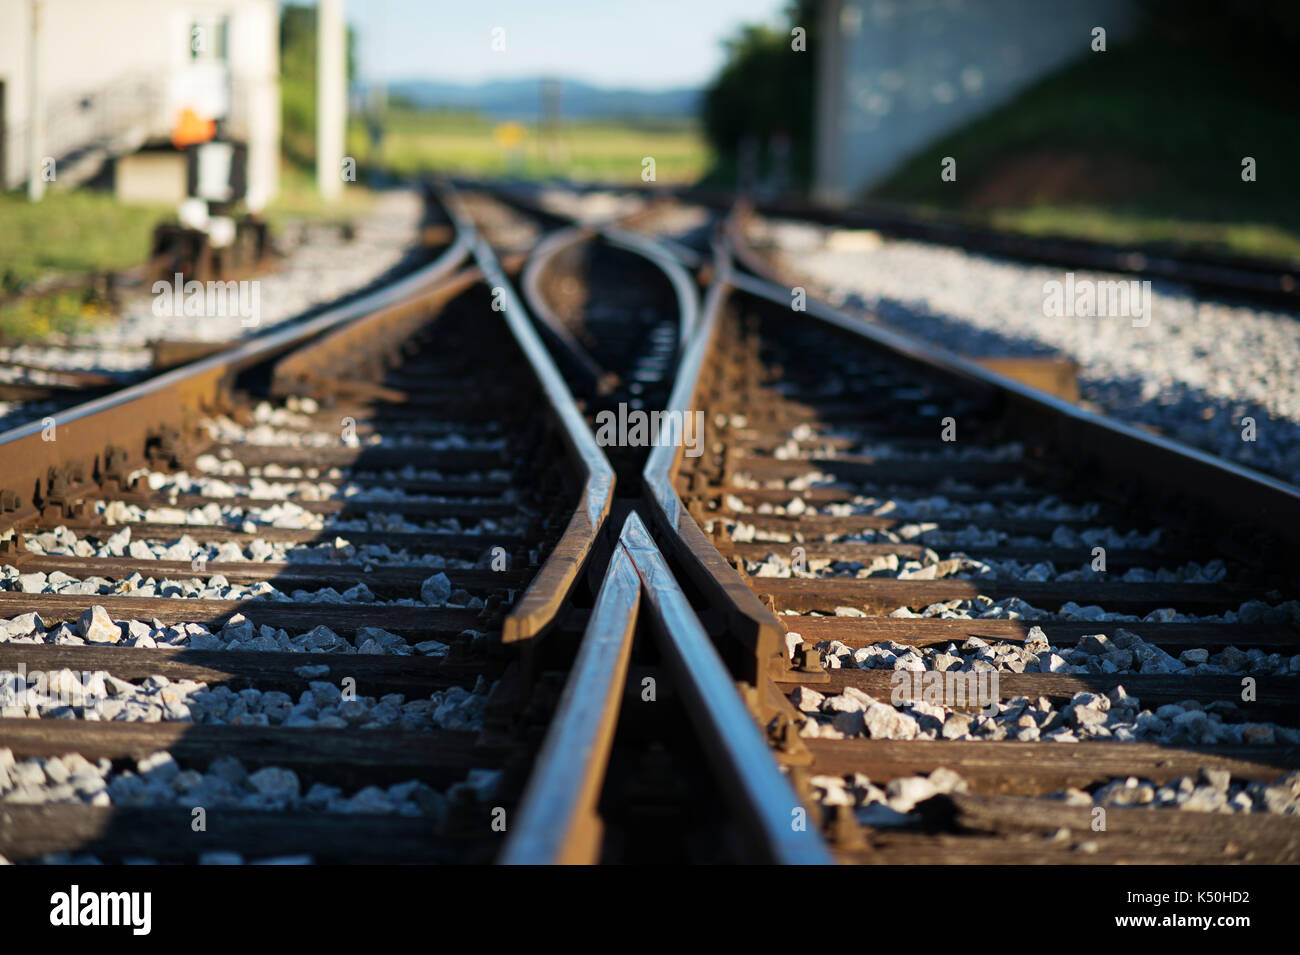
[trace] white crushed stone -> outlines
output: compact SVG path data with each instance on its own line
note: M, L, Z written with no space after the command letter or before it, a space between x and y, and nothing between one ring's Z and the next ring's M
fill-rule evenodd
M1290 772L1271 783L1234 780L1228 770L1202 768L1196 776L1186 776L1161 784L1133 777L1116 779L1095 788L1093 793L1073 788L1041 797L1073 806L1162 809L1202 812L1300 814L1300 772ZM923 820L916 806L936 796L969 792L969 784L959 773L941 766L926 776L919 775L875 781L865 774L811 776L810 780L814 796L824 808L842 807L852 812L857 823L874 828L892 828L919 825Z
M1048 673L1110 675L1122 673L1209 675L1300 675L1300 654L1266 653L1257 647L1246 651L1230 646L1215 654L1204 648L1188 648L1175 656L1124 627L1082 636L1072 648L1051 643L1043 627L1032 626L1023 645L1010 642L989 643L973 636L959 645L952 641L944 645L911 646L885 640L853 648L837 640L819 641L816 645L824 668L959 672ZM1287 613L1300 613L1300 601L1283 608ZM789 631L786 642L795 644L798 631Z
M363 604L379 606L442 606L481 609L486 605L483 599L462 589L453 589L446 575L440 572L423 583L419 600L412 597L379 599L363 581L341 592L329 586L313 590L297 589L287 592L264 580L249 584L231 584L223 574L175 579L146 577L138 571L114 581L98 576L76 578L60 571L23 574L18 568L7 564L0 566L0 591L88 596L109 595L128 595L147 598L198 599L253 601L261 600L340 604ZM444 586L431 588L428 581L440 578Z
M1267 308L1215 301L1170 283L1152 282L1150 324L1139 328L1123 317L1047 317L1044 313L1044 283L1065 281L1065 269L999 260L948 246L885 238L855 250L833 241L835 230L773 219L756 227L756 242L773 246L783 272L828 300L878 322L976 357L1058 354L1078 362L1082 399L1119 419L1155 427L1176 438L1231 460L1300 483L1300 316ZM1130 277L1076 270L1076 281L1127 281ZM1257 441L1243 441L1243 417L1256 419Z
M21 535L28 552L38 555L92 557L130 557L137 560L165 560L202 561L209 563L291 563L321 565L355 565L361 574L370 566L399 564L454 569L484 568L490 566L491 550L485 541L483 554L476 560L445 556L435 553L413 553L385 544L356 546L344 537L336 537L331 541L307 544L256 539L243 546L237 541L212 541L204 543L188 535L168 540L132 539L132 527L128 524L115 531L110 527L100 534L78 535L63 525L42 533Z
M190 722L208 725L228 725L413 730L439 729L472 732L483 729L483 711L495 685L480 675L472 690L457 686L433 692L428 698L408 700L397 692L379 697L355 696L345 699L339 685L315 679L295 698L281 690L235 689L182 679L172 680L157 673L137 683L117 678L107 671L79 672L66 668L43 673L0 670L0 717L132 722ZM400 636L384 635L404 644Z
M317 782L305 789L296 771L268 765L251 772L237 759L227 756L214 759L205 771L182 767L168 752L158 752L137 760L134 769L114 770L109 760L90 761L74 753L58 757L15 759L11 750L0 747L0 802L8 804L82 804L100 806L168 806L341 813L394 814L443 818L452 804L464 801L486 803L497 793L503 775L499 770L471 769L466 779L441 792L418 780L409 780L386 787L369 786L347 795L338 787Z
M1158 707L1155 711L1142 708L1139 700L1119 685L1106 694L1079 692L1065 706L1058 708L1045 696L1033 701L1021 695L1004 701L989 701L997 713L967 710L920 700L880 701L853 687L838 695L827 697L808 687L800 687L789 697L804 718L799 734L806 738L839 739L858 737L915 740L1005 740L1074 743L1087 740L1135 741L1184 746L1230 744L1300 744L1300 729L1249 719L1249 705L1221 699L1205 705L1191 699Z
M48 644L78 646L87 643L85 628L90 622L107 618L118 631L114 640L110 631L105 642L117 646L150 648L169 647L207 650L263 651L267 652L410 655L441 656L448 652L448 645L438 640L427 640L411 645L402 637L375 627L359 627L352 643L323 624L291 636L288 631L264 625L258 626L242 613L233 614L220 629L189 621L168 625L156 620L150 621L112 619L101 607L92 607L76 622L48 626L38 613L27 613L11 618L0 618L0 643ZM487 640L486 634L476 630L465 630L459 635L475 643Z

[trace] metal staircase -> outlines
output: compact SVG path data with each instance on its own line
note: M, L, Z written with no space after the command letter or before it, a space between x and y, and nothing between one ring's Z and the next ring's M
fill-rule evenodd
M56 177L51 187L74 187L94 176L108 159L135 151L149 138L168 133L165 79L149 74L122 76L95 91L54 96L46 103L43 153L56 160ZM29 123L7 125L4 131L4 148L7 154L5 188L16 188L27 179L27 138L30 134Z

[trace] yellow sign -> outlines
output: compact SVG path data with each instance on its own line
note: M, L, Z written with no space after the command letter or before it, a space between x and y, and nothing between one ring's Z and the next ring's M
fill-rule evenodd
M508 149L518 148L523 142L526 137L526 130L524 126L515 122L506 122L495 127L494 138L501 147Z

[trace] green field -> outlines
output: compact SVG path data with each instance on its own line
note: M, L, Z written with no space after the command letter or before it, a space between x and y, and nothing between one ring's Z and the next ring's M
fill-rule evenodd
M587 181L640 182L645 156L655 159L656 182L679 183L696 181L710 164L710 152L697 125L687 121L642 122L624 121L563 123L545 136L536 124L524 124L522 141L512 149L498 141L499 123L474 114L433 112L393 109L388 112L385 137L379 152L373 151L360 123L350 128L348 145L352 154L401 174L418 174L433 170L465 175L499 176L509 174L532 178L564 178Z

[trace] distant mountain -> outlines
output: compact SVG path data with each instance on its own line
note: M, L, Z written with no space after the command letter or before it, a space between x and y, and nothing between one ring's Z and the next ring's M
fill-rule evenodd
M525 79L468 84L421 80L399 81L388 84L388 94L402 96L421 108L473 110L495 119L533 119L540 113L542 78ZM608 89L573 80L561 79L559 108L562 117L583 119L628 116L664 118L692 116L696 113L702 90L694 88L680 88L654 92L631 89Z

